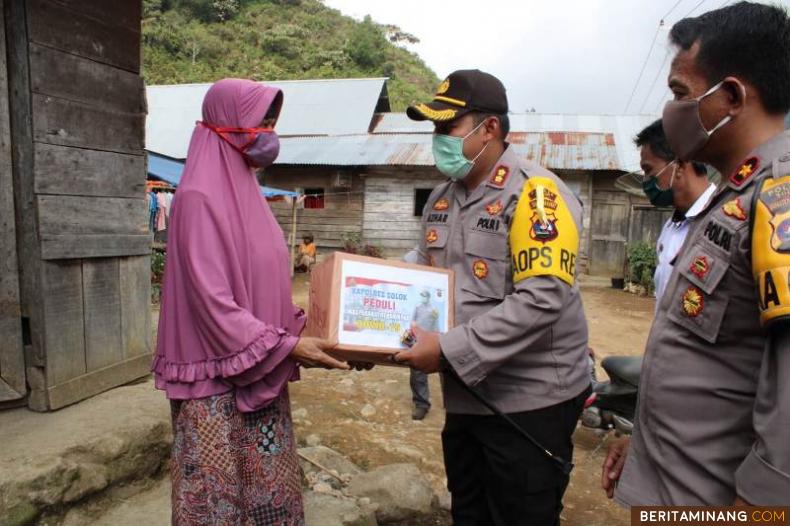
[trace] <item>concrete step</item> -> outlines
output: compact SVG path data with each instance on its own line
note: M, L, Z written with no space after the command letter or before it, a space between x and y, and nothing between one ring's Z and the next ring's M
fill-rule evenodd
M53 413L36 413L23 408L0 412L0 496L0 525L21 526L38 523L57 524L54 518L78 504L101 496L109 490L134 481L144 481L160 474L166 466L172 442L169 404L163 393L154 389L151 379L139 383L118 388Z

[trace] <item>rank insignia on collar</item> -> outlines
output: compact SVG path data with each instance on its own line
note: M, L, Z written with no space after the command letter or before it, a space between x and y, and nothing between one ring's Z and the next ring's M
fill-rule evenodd
M472 268L474 276L479 279L485 279L488 275L488 271L489 271L487 263L480 259L473 262Z
M740 203L740 198L736 198L736 199L729 201L722 206L722 210L726 215L742 221L747 219L747 216Z
M701 279L702 279L706 276L710 269L710 265L706 256L697 256L693 261L690 266L690 271Z
M430 229L426 234L426 242L429 244L435 243L438 239L438 234L437 230L433 229Z
M682 308L684 313L689 317L696 317L700 315L704 308L704 298L701 290L694 286L690 286L684 293L682 297Z
M508 178L509 174L509 168L503 165L499 165L495 170L493 175L490 180L491 184L497 187L503 187Z
M441 198L434 203L433 209L439 211L447 210L449 207L449 202L447 198Z
M486 206L486 210L489 215L493 216L497 216L502 212L504 208L501 201L497 201L494 203L492 203Z
M742 163L742 164L730 178L730 182L736 187L741 187L751 178L758 169L760 165L760 160L756 157L751 157Z

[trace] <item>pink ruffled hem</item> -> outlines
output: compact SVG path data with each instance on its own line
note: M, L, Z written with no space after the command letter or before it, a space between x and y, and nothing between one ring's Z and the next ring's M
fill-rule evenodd
M230 378L238 375L250 369L271 355L272 349L287 342L295 344L296 338L290 336L285 329L269 329L253 340L246 348L231 355L186 363L169 362L163 355L156 355L150 369L165 382L190 383L219 378Z

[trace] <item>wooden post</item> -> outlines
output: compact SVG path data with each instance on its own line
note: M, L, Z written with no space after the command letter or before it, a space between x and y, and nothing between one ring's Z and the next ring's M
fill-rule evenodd
M297 228L296 222L297 220L297 204L298 196L293 197L292 206L291 228L290 241L290 248L291 258L290 265L291 277L293 278L294 274L295 258L295 251Z

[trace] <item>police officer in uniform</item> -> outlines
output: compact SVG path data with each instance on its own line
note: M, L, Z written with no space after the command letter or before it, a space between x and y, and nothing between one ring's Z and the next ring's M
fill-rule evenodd
M785 116L790 108L790 19L781 7L743 2L677 22L669 34L677 50L668 79L675 100L667 103L662 120L667 138L678 159L708 162L723 174L723 181L710 201L693 222L657 311L645 353L634 437L612 445L603 468L602 483L609 495L628 505L790 505L790 286L790 134L783 132Z
M395 358L427 373L443 372L443 392L447 415L442 437L448 486L452 496L452 514L455 525L558 525L562 498L569 478L540 451L471 396L462 386L470 386L554 453L570 461L573 447L570 439L590 388L587 355L588 332L576 276L582 220L582 204L555 174L521 160L505 139L509 129L507 96L501 81L476 69L452 72L439 86L432 102L410 106L407 113L411 119L434 122L433 151L437 168L450 179L433 190L423 211L419 263L455 270L455 327L441 335L416 329L417 342L410 350L399 353Z

